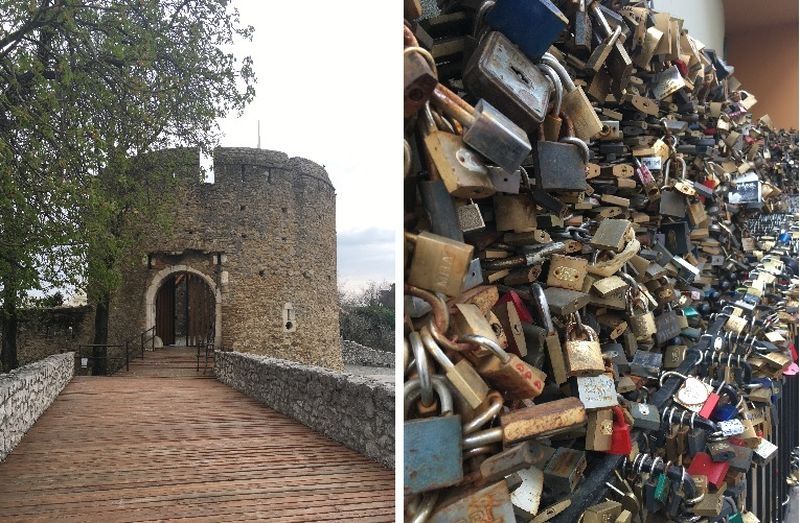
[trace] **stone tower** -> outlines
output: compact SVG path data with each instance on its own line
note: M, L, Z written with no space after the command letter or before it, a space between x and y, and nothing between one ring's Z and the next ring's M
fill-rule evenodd
M342 368L339 334L336 267L335 191L324 169L311 161L274 151L244 148L217 148L214 154L214 183L196 184L183 188L178 195L173 224L166 232L160 230L140 243L140 258L125 273L123 283L112 300L109 330L111 339L126 339L154 326L162 330L166 308L163 288L166 282L193 282L185 292L193 298L166 296L174 313L176 300L186 309L189 318L200 314L197 295L204 294L202 307L207 307L206 324L212 325L215 345L243 352L256 353L336 369ZM199 171L199 156L193 155L198 160L180 167L190 173Z

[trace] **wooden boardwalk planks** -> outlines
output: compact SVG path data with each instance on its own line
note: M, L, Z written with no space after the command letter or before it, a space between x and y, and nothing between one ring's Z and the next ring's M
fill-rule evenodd
M187 521L394 521L394 473L327 438L212 379L137 377L76 377L0 467L0 521L95 521L112 522L176 520Z

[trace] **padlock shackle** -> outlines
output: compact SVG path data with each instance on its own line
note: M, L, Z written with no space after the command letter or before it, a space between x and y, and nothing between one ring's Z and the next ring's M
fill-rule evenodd
M458 341L462 343L469 343L474 345L478 345L488 350L500 359L502 363L506 363L511 360L511 356L496 342L488 337L472 334L468 334L458 338Z
M541 63L545 64L553 68L556 72L561 80L563 86L567 93L569 93L576 90L576 86L566 69L551 53L545 52L541 59Z
M464 101L454 93L440 83L438 83L432 94L432 99L436 105L442 109L444 113L450 116L467 128L471 127L475 122L476 118L475 113L475 109Z
M564 88L561 80L557 72L549 65L545 63L540 63L536 65L542 73L550 80L553 86L553 90L554 98L552 99L553 107L549 114L555 114L557 118L560 113L562 104Z
M452 361L448 358L434 339L428 327L429 326L423 326L420 331L420 338L425 350L433 356L433 357L446 373L455 368L455 366Z
M488 423L499 414L503 406L503 398L499 392L495 391L490 391L484 401L484 403L475 414L474 418L463 424L462 431L463 435L471 434Z
M539 283L532 283L530 286L530 293L533 300L534 307L541 322L548 335L555 332L555 328L549 308L546 296L543 289Z
M427 407L431 406L434 402L433 391L427 357L421 340L418 332L414 331L409 333L408 339L414 356L417 373L420 384L420 395L422 404Z
M473 433L464 437L462 441L462 446L464 450L466 450L493 444L501 442L503 438L503 430L501 426L492 428Z
M454 413L453 406L452 395L449 390L445 378L440 375L431 375L432 386L440 401L440 410L442 416ZM419 378L413 378L405 382L404 387L404 417L408 418L408 413L413 403L421 394L421 384Z

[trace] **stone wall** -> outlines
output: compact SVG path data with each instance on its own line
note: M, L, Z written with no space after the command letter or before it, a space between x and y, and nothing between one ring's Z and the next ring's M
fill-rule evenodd
M74 371L74 353L70 352L51 356L31 364L20 367L6 374L0 374L0 461L4 460L20 441L24 435L54 400L72 378Z
M350 375L312 366L307 366L283 360L250 354L216 351L215 373L218 380L344 445L388 467L394 467L394 387L369 378Z
M91 343L93 334L94 311L92 307L86 306L77 307L60 307L33 309L26 309L19 311L17 344L19 365L25 365L42 359L48 356L62 352L77 350L79 344Z
M177 190L174 223L166 233L154 226L151 238L143 238L125 270L123 284L112 300L110 314L110 341L125 340L152 326L156 306L148 301L148 293L153 294L171 268L184 267L205 277L219 304L220 321L216 326L217 346L336 369L342 368L339 334L336 268L335 192L323 167L303 158L290 158L283 152L241 148L217 148L214 155L214 183L187 183ZM199 156L197 163L182 163L176 174L189 180L199 172ZM289 303L294 317L289 329L283 312Z
M383 351L379 351L350 340L342 340L342 357L345 364L352 365L359 365L377 367L395 367L395 354Z

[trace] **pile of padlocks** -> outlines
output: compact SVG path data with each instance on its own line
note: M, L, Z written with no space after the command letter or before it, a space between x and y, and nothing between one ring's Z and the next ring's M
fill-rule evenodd
M415 522L518 521L620 522L643 521L759 521L745 505L748 471L774 460L775 399L785 379L797 379L797 217L797 148L797 134L774 130L768 115L754 122L749 110L757 99L741 87L728 63L682 29L682 21L637 1L455 0L421 10L414 0L406 0L404 36L405 209L405 366L404 481L406 520Z

